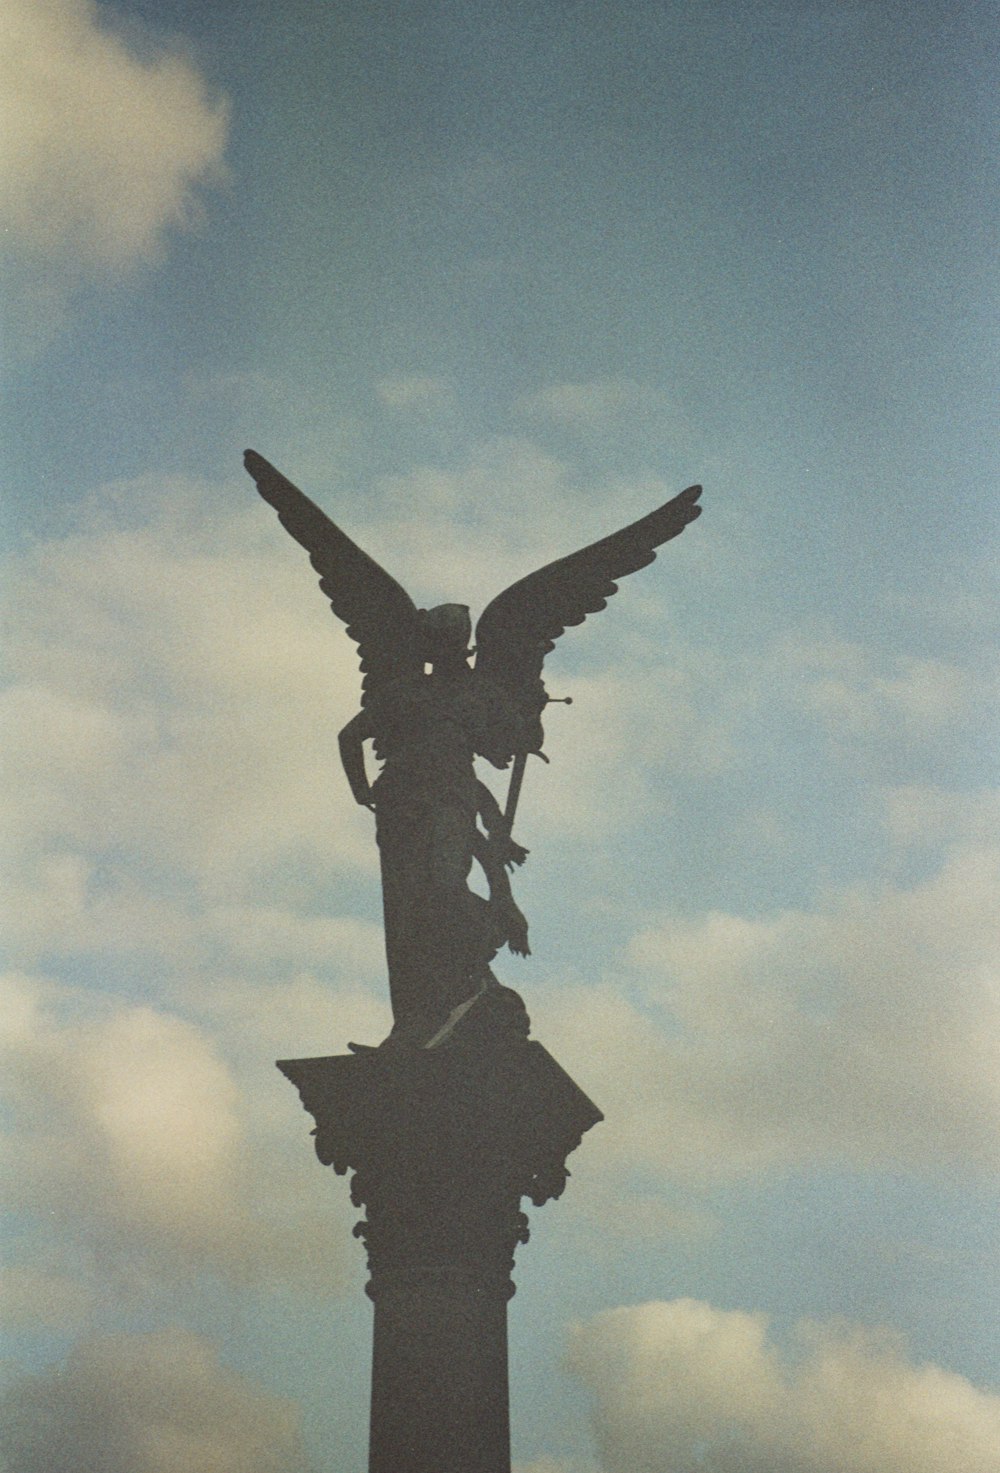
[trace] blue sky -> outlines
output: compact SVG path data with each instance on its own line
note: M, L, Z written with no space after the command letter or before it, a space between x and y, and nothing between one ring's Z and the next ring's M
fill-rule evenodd
M383 1035L388 1022L373 836L337 768L335 735L359 700L353 648L239 462L248 444L275 462L423 600L484 604L506 583L703 481L705 516L549 658L549 689L575 698L547 718L549 768L529 767L517 829L532 855L516 882L535 954L503 964L544 1041L607 1113L576 1156L567 1196L534 1215L511 1312L514 1454L518 1473L889 1473L989 1473L1000 1433L996 1332L997 952L995 299L997 7L992 4L505 4L193 5L20 0L10 9L4 175L7 894L6 1310L7 1473L66 1467L140 1473L364 1466L369 1312L345 1185L311 1159L307 1119L271 1061Z

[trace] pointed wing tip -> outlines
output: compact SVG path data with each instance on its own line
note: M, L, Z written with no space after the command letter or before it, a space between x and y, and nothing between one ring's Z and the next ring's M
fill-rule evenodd
M243 461L244 467L254 481L261 496L281 511L275 499L277 492L286 486L293 490L282 475L263 457L257 452L248 448L244 452Z
M675 528L674 535L699 517L703 508L697 503L703 489L699 483L686 488L673 497L661 510L672 513L675 520Z

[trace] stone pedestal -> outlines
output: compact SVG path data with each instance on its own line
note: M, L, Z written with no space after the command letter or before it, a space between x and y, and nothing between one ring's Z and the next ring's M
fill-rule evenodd
M522 1197L540 1205L561 1193L567 1177L565 1159L601 1114L539 1043L528 1040L517 1020L517 996L499 987L443 1045L432 1049L393 1044L344 1056L278 1062L316 1121L316 1152L339 1173L352 1172L352 1199L367 1215L354 1230L367 1246L370 1275L367 1291L375 1304L369 1473L510 1473L506 1304L515 1290L511 1278L516 1245L529 1237Z

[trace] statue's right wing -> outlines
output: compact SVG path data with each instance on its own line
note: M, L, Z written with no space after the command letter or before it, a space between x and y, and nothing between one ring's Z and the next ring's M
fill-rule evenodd
M588 615L602 610L617 590L619 580L653 562L658 547L681 533L699 514L700 485L687 488L657 510L622 529L519 580L492 600L476 626L477 671L503 687L518 707L533 714L541 711L546 699L541 679L544 658L567 627L580 625ZM535 739L542 741L539 727Z
M394 680L421 672L417 609L402 586L345 534L302 492L254 450L245 451L244 463L262 497L274 507L284 528L308 551L312 565L320 576L320 585L335 613L347 626L347 633L358 643L363 682L362 705L372 694Z

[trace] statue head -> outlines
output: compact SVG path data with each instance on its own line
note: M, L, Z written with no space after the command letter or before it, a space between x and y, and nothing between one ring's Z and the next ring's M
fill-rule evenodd
M471 653L470 644L472 628L469 606L454 604L444 604L428 610L420 610L421 631L425 661L431 664L465 662Z

